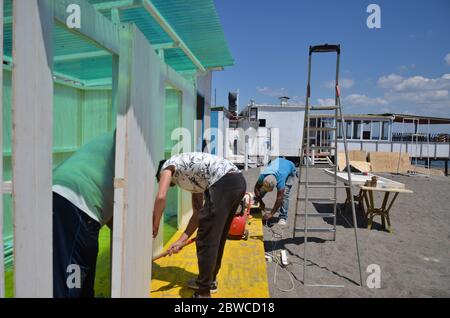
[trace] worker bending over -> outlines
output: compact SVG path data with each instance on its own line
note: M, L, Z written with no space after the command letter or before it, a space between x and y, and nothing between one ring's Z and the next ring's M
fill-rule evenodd
M294 183L294 178L297 174L295 166L292 162L283 158L277 158L269 164L266 168L260 175L254 189L256 199L260 204L262 211L265 211L265 205L263 201L264 196L269 192L272 192L275 187L277 188L277 194L276 201L270 213L264 214L263 219L266 221L273 217L275 213L279 210L279 218L278 225L285 226L287 222L291 189Z
M113 211L115 147L114 134L111 132L96 138L79 149L69 158L56 167L53 172L53 292L55 298L69 298L94 297L94 286L97 256L99 247L98 241L100 228L106 224L111 228Z
M192 200L193 214L184 233L169 249L170 253L178 253L183 243L198 229L196 244L199 270L198 278L188 281L188 286L196 291L193 297L198 298L204 298L217 291L217 275L220 268L225 245L230 226L237 209L246 191L246 181L237 167L229 161L206 153L184 153L173 157L166 161L161 161L156 176L159 183L159 190L154 204L153 225L153 236L156 237L166 204L166 200L169 187L177 185L181 188L192 193Z

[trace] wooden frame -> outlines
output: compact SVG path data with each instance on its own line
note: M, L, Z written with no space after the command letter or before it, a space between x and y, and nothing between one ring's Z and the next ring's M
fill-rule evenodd
M192 132L196 98L194 85L163 63L143 34L132 24L121 24L119 28L121 47L119 66L119 79L117 97L117 113L115 187L112 275L112 297L150 297L152 250L159 252L162 247L162 230L153 241L152 234L152 217L153 199L157 189L155 177L157 165L164 157L164 139L160 135L164 131L165 99L166 84L182 92L182 117L181 124ZM191 210L189 194L181 193L181 212L180 223L184 226L186 217Z
M15 297L53 297L52 270L52 183L53 87L54 81L52 67L54 60L52 48L54 22L65 23L67 4L80 4L83 20L81 29L72 31L113 54L112 108L111 115L117 124L116 148L115 197L112 266L112 297L149 297L151 274L152 245L156 242L156 250L162 249L162 240L153 240L151 231L153 198L156 190L155 168L164 155L163 137L160 139L164 113L161 107L164 101L166 83L182 92L182 112L181 125L194 134L196 96L195 77L187 79L162 62L146 38L133 24L113 24L94 9L86 0L37 0L33 1L14 1L14 14L12 18L14 37L12 66L13 78L13 180L9 187L13 195L15 253ZM185 226L191 211L191 197L189 193L181 192L179 226ZM81 58L86 56L61 56L60 59ZM0 280L0 297L4 293L2 276Z
M13 1L13 50L14 64L12 76L13 97L12 102L12 152L14 228L14 263L15 273L14 277L16 297L53 297L52 273L52 183L52 141L53 77L52 73L53 55L52 49L53 35L53 15L50 3L45 0L35 1Z
M0 183L1 187L0 196L0 298L5 298L5 282L4 259L4 253L3 230L3 197L4 193L3 184L3 154L0 158ZM3 142L2 144L3 136L3 115L2 117L3 109L3 70L0 74L0 149L3 149ZM0 56L3 56L3 7L4 5L3 0L0 0Z

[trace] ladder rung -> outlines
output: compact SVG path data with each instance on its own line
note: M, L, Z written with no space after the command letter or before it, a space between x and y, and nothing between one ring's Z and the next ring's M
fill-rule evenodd
M333 106L312 106L311 105L310 110L316 111L320 111L335 110L339 108L340 107L335 105Z
M338 184L334 182L328 182L324 181L320 182L321 181L308 182L304 181L300 181L300 185L318 186L321 185L334 185Z
M342 185L318 185L314 186L308 185L307 187L311 189L342 189L349 188L348 186Z
M323 163L319 162L319 163L316 162L315 164L309 163L311 164L308 164L308 168L332 168L336 167L336 165L327 163ZM303 167L306 167L307 165L305 164L300 165Z
M326 198L318 198L310 197L312 198L308 198L308 201L312 202L329 203L335 203L336 201L336 199ZM306 201L306 198L298 198L298 200L302 201Z
M310 233L314 233L312 232L319 233L330 232L332 233L337 231L333 228L307 228L307 232ZM298 227L294 229L296 230L294 231L299 232L305 232L305 229L303 228Z
M307 215L309 217L326 218L333 218L336 216L332 213L310 213L306 214L302 213L303 214L296 214L297 216L304 217Z

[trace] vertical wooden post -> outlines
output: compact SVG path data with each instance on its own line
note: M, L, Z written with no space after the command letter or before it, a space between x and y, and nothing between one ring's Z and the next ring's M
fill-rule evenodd
M0 213L0 298L5 298L5 282L4 261L3 222L3 158L3 152L0 156ZM2 138L3 120L2 116L3 106L2 97L3 99L3 66L0 71L0 150L3 151ZM3 0L0 0L0 55L3 59Z
M53 14L51 4L45 0L35 1L13 1L13 37L12 110L12 169L14 225L14 280L16 297L53 297L52 270L52 154L53 82L52 73L53 55L52 51L53 31Z

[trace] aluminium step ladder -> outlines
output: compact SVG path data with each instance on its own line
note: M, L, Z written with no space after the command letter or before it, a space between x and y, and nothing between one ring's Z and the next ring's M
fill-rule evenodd
M310 284L307 279L307 255L308 235L311 233L332 233L334 242L336 238L337 189L346 189L350 195L354 232L359 273L360 286L362 287L362 274L357 232L357 226L354 197L352 187L351 171L349 161L346 134L343 124L345 122L341 107L339 81L340 55L340 45L326 45L310 46L309 51L308 80L305 113L303 139L300 157L300 169L299 173L296 205L293 234L294 238L298 232L303 232L304 238L304 244L303 256L304 260L303 269L303 284L307 286L330 287L345 287L341 285L332 285ZM312 57L313 53L337 53L337 58L335 88L335 105L327 106L310 106L311 90L311 79ZM335 173L332 182L314 182L309 180L309 169L314 168L314 151L324 151L324 150L334 154L334 164L330 161L321 164L316 167L321 168L328 168ZM340 119L348 177L348 185L339 185L337 177L338 169L337 165L338 159L338 153L337 149L338 141L338 125ZM310 127L311 123L310 118L312 112L322 112L325 111L331 112L330 117L334 123L334 127ZM334 136L334 144L322 145L318 146L314 145L310 145L311 133L321 131L331 132ZM309 203L325 203L332 204L333 208L331 213L313 213L308 211L309 207ZM316 227L309 227L309 218L333 218L333 227L328 226L324 228ZM312 197L309 192L312 189L329 189L333 192L330 198L326 198ZM300 217L304 218L304 226L300 228L297 224ZM304 208L304 213L300 213L300 207L302 201ZM304 196L300 196L303 191Z

